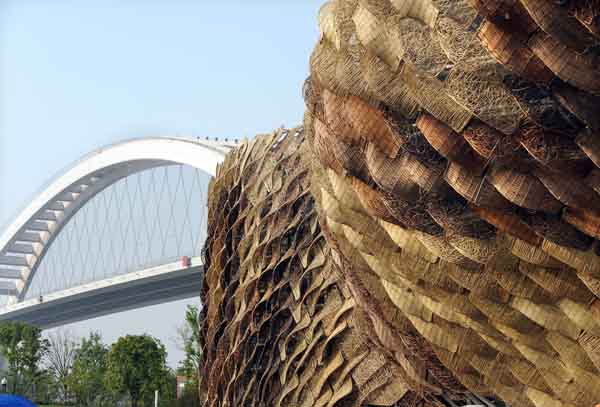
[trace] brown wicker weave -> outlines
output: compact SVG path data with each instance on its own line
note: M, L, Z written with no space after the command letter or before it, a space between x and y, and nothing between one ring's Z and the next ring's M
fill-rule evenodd
M441 394L443 389L458 401L465 389L437 358L430 346L415 330L406 318L396 313L391 301L381 303L373 297L385 298L385 291L375 274L367 280L357 272L351 282L345 280L320 228L311 190L310 166L302 129L278 131L243 144L226 158L210 187L208 238L205 248L206 271L202 296L201 335L203 350L201 372L203 392L207 395L206 406L237 406L394 405L402 406L414 401L434 406L443 406L433 393Z
M204 346L202 381L209 406L445 406L480 403L479 395L513 407L588 407L600 402L600 93L598 0L545 1L541 0L329 0L319 12L320 38L310 59L310 76L303 89L307 108L303 129L282 130L246 143L229 155L211 186L201 333Z

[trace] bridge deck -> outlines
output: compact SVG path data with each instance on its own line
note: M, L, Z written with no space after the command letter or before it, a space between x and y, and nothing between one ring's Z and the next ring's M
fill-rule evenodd
M0 311L0 320L16 320L26 322L44 328L48 328L146 306L199 296L202 284L203 265L200 257L193 257L189 266L185 266L180 262L170 263L94 282L3 307Z

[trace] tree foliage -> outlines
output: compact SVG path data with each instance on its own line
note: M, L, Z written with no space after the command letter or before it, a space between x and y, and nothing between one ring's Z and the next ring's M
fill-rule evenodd
M40 328L20 322L10 321L0 323L0 351L4 356L8 363L9 388L12 393L19 394L26 394L31 391L40 375L39 362L47 351L49 345L48 341L42 339Z
M178 405L194 407L199 405L200 401L199 386L199 377L198 373L199 365L202 354L202 349L200 343L200 335L198 321L199 307L188 304L186 311L184 325L178 328L178 336L179 348L185 353L185 357L176 371L179 375L187 377L187 381L183 393L182 397Z
M184 325L178 329L179 340L181 343L180 348L185 352L185 358L181 363L177 373L184 375L190 378L197 376L200 358L202 353L199 341L199 329L197 320L199 311L197 306L188 305L186 310L185 321Z
M67 381L67 384L77 406L88 407L94 406L109 405L112 400L110 393L104 385L104 377L106 373L108 347L103 343L99 333L90 333L89 338L83 338L75 353L72 370Z
M169 372L166 366L166 351L164 346L159 340L147 335L128 335L118 339L112 346L107 356L107 369L105 377L105 385L117 393L129 393L132 407L138 407L140 402L147 406L153 398L155 390L165 390L169 387Z

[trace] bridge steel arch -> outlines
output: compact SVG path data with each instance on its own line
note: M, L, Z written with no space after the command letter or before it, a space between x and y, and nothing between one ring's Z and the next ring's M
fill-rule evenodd
M214 177L218 163L222 162L227 153L236 144L183 138L152 137L136 139L120 142L97 150L85 156L65 171L23 209L0 237L0 278L7 280L0 282L0 295L8 295L12 303L23 301L38 267L55 238L74 215L92 198L103 190L121 179L137 172L156 167L178 164L190 165Z

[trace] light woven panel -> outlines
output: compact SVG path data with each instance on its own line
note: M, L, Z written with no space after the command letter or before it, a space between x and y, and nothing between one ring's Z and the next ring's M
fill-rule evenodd
M369 334L400 368L407 386L422 395L472 393L499 398L513 407L590 406L600 402L600 138L599 2L595 1L499 0L329 0L319 13L321 37L310 59L311 74L303 90L306 102L305 131L311 155L311 190L317 205L320 226L356 305L367 315L372 328Z

